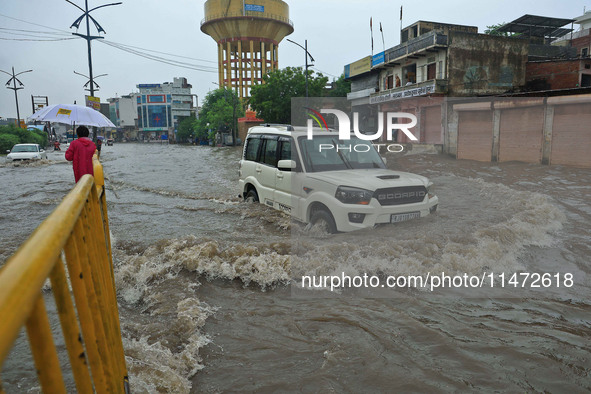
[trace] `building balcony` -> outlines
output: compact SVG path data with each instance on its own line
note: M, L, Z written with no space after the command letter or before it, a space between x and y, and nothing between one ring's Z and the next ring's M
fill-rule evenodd
M376 89L374 88L367 88L369 89L364 89L359 91L351 92L347 94L347 98L348 100L352 100L359 99L371 96L372 93L375 93Z
M402 44L385 51L385 64L391 64L406 57L410 57L423 51L434 50L440 47L448 47L448 36L434 31L428 33L412 39Z
M425 96L433 94L439 94L444 95L448 93L448 80L444 79L435 79L418 83L386 90L371 94L369 100L371 104L378 104L386 102L408 98Z

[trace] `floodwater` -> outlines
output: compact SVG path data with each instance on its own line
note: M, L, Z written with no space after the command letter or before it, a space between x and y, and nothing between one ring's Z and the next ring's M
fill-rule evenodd
M591 390L591 229L591 173L586 169L513 163L477 163L416 150L401 156L388 156L388 167L429 176L441 203L435 216L346 234L328 235L292 222L288 216L259 205L241 202L236 189L240 148L218 148L147 144L118 144L103 148L102 159L106 173L109 216L113 240L116 279L124 343L132 391L137 392L212 393L234 391L333 392L435 392L466 391L507 392L581 392ZM48 161L26 165L0 164L0 262L4 262L73 186L72 166L64 162L63 152L50 152ZM383 288L364 291L300 289L302 275L395 276L445 274L457 276L495 277L494 286L441 291L422 288ZM20 338L1 374L7 392L38 391L33 367L25 367L27 346ZM527 274L551 274L550 283L524 281ZM516 273L521 282L512 287L507 281ZM500 275L505 275L505 288L500 288Z

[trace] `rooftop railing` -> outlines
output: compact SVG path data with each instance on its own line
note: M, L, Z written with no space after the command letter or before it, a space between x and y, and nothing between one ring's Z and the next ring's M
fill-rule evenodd
M248 11L243 12L231 12L220 14L210 15L206 17L201 21L201 25L214 20L226 18L247 17L253 17L260 18L271 19L283 22L293 27L294 25L292 20L281 15L270 14L265 12Z
M394 61L405 56L407 56L433 46L448 46L448 36L443 34L433 31L412 39L402 44L387 50L385 54L385 59L386 63Z

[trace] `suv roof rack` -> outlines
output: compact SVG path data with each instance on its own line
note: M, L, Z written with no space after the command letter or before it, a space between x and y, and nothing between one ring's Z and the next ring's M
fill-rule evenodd
M294 131L294 129L292 125L282 124L264 123L265 124L261 124L260 127L285 127L286 129L286 131Z

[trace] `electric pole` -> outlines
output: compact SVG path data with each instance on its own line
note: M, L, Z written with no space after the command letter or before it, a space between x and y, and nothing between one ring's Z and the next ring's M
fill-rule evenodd
M6 83L6 87L9 89L14 90L16 104L17 116L17 127L20 128L20 116L17 91L24 88L24 84L16 77L20 75L34 70L29 70L25 71L15 74L14 67L12 67L12 74L5 71L1 70L0 71L11 76L11 77ZM20 85L17 87L16 82ZM11 82L13 85L12 87L10 86Z
M303 49L304 49L305 53L305 68L306 90L306 98L308 98L308 68L312 66L314 66L314 64L309 64L309 58L312 62L316 62L312 55L308 52L308 49L307 40L305 40L305 47L301 45L296 42L289 39L285 39L288 41L298 46Z
M85 39L87 42L88 55L89 73L90 95L94 97L94 88L95 84L93 74L91 48L91 41L95 39L102 39L105 37L99 36L90 36L90 21L91 19L99 34L102 32L106 34L106 31L102 27L90 14L93 11L104 7L122 4L122 2L107 4L96 7L90 10L88 8L88 0L85 0L85 9L83 9L71 1L69 0L65 0L83 12L83 13L79 18L74 21L70 28L74 27L79 28L82 20L86 19L86 35L75 33L71 33Z

